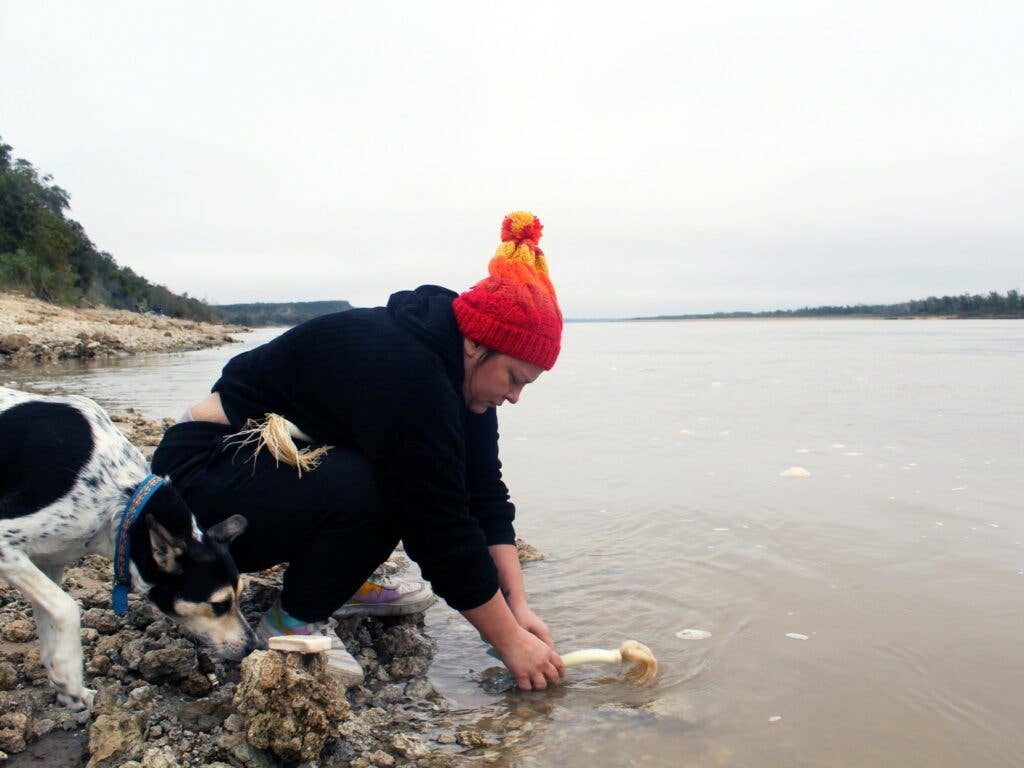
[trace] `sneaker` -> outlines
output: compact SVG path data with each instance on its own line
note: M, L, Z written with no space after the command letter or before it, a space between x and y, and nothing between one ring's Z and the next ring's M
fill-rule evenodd
M323 622L303 623L297 622L280 609L279 603L275 602L273 606L263 615L256 630L257 637L262 647L266 649L270 637L285 635L316 635L329 637L331 641L331 649L325 652L327 656L327 672L343 686L348 687L361 684L364 679L364 673L358 662L347 651L334 629L338 624L332 617Z
M338 617L365 616L401 616L426 611L437 599L428 585L421 581L400 581L387 576L366 581L353 597L333 614Z

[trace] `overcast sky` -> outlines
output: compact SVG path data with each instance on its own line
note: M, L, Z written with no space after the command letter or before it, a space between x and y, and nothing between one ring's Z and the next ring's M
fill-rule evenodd
M72 194L72 213L98 246L149 279L216 303L346 298L358 305L380 305L395 290L433 281L461 291L483 276L507 210L533 209L546 225L543 244L566 316L620 316L899 300L937 294L1024 288L1024 5L1020 1L692 2L643 3L329 2L3 2L0 6L0 136Z

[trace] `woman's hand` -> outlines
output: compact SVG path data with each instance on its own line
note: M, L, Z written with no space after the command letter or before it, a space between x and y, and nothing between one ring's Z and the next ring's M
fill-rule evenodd
M521 627L508 641L497 648L505 665L511 672L521 690L543 690L550 684L556 684L564 672L564 665L555 650L534 634Z
M514 616L519 626L537 637L553 650L557 650L551 634L546 624L529 608L524 605L518 609L514 608L512 610Z

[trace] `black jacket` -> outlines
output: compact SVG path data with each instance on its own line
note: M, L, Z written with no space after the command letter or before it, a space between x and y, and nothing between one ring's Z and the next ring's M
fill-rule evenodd
M433 285L391 295L386 308L358 309L319 317L293 328L268 343L230 359L212 390L220 393L225 414L233 427L241 428L249 418L260 419L269 411L284 416L318 443L353 446L371 463L386 509L381 512L394 521L409 553L439 595L458 611L477 607L492 597L498 589L497 573L486 546L496 544L514 544L514 510L501 477L495 408L479 416L467 410L461 389L464 376L462 340L451 305L456 293Z

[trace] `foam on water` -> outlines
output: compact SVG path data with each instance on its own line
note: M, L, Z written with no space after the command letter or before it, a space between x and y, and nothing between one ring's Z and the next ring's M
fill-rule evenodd
M795 466L787 469L781 472L779 476L786 478L808 478L812 475L806 468Z
M703 640L711 637L711 632L701 629L691 628L686 628L675 633L676 637L683 640Z

